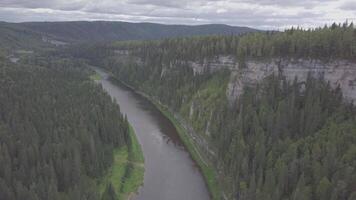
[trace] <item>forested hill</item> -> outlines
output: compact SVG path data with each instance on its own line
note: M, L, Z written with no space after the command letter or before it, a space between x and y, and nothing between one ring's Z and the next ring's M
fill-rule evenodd
M239 62L243 62L250 58L254 59L280 57L308 58L325 59L355 59L356 53L356 27L353 23L335 24L328 26L313 29L293 28L280 32L259 32L235 36L231 35L227 36L210 36L183 38L177 38L154 41L136 42L122 42L116 43L116 48L131 50L137 55L147 57L160 55L165 57L164 61L179 59L180 60L200 60L212 58L221 55L230 55L236 58Z
M22 26L20 26L13 24L8 23L0 22L0 51L3 50L10 49L14 50L15 49L34 49L37 47L45 46L45 43L43 43L41 34L38 33L34 31L28 29Z
M79 199L96 200L101 199L98 182L112 165L114 157L113 150L128 145L128 123L120 113L119 107L99 86L89 79L87 74L80 64L65 60L55 60L42 59L31 61L32 64L14 64L6 62L0 56L0 193L0 200L62 200Z
M121 22L99 21L90 22L84 21L75 21L71 22L38 22L16 23L2 23L0 26L5 26L18 29L20 28L39 33L50 37L53 39L69 42L91 42L119 40L131 40L154 39L158 39L174 37L200 35L235 35L248 32L255 32L256 30L251 28L214 24L191 26L185 25L169 25L149 23L137 23Z

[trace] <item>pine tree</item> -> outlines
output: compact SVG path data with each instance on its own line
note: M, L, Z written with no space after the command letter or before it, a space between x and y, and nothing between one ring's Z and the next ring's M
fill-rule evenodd
M105 191L102 196L101 200L118 200L117 196L115 192L115 190L112 184L113 183L109 183L107 186Z

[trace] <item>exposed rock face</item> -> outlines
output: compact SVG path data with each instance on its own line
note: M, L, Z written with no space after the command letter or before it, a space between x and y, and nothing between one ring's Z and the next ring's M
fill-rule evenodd
M233 57L225 56L220 56L212 60L199 63L197 62L187 62L193 70L196 75L208 71L214 71L222 69L228 69L232 71L229 84L226 93L229 100L232 101L236 99L241 93L245 85L254 85L266 77L272 74L280 74L286 77L288 81L293 81L297 77L298 81L301 82L305 81L309 74L316 78L323 78L330 83L333 88L340 86L344 96L346 99L356 101L356 63L344 60L337 60L330 62L324 62L319 60L305 59L274 59L259 61L253 60L247 61L245 68L239 70L239 65Z
M232 56L217 56L212 59L205 59L202 61L180 61L178 60L168 66L162 68L161 77L163 77L168 69L173 68L177 65L187 65L192 68L194 75L196 75L208 72L212 72L223 69L227 69L231 71L230 79L226 93L228 99L232 102L241 94L245 86L255 85L266 77L272 74L279 74L285 76L287 80L292 81L296 78L300 82L304 82L308 76L308 74L316 78L323 78L330 83L333 88L340 86L344 96L348 100L356 102L356 62L344 60L336 60L329 62L324 62L320 60L312 59L289 59L285 58L262 60L250 60L246 62L246 67L240 69L236 58ZM141 66L143 62L140 58L132 56L128 51L116 51L116 54L120 55L120 61L132 61Z
M208 71L215 71L223 68L226 69L232 69L230 70L238 69L238 65L234 57L230 56L219 56L211 60L206 59L200 62L192 61L187 62L189 66L193 69L194 75L199 74L201 74Z
M195 106L194 102L192 102L190 108L189 115L189 119L191 119L194 113L194 110Z
M210 130L211 122L213 114L213 112L211 111L209 116L210 116L208 121L207 122L205 129L205 134L208 136L212 135L211 134Z

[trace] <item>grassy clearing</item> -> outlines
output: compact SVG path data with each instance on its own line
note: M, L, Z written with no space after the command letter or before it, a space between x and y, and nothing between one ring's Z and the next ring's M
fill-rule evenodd
M95 72L95 73L90 76L89 78L94 81L102 80L101 79L101 78L100 74L99 74Z
M100 180L99 188L100 194L103 194L107 185L111 182L119 199L127 199L132 193L136 192L143 183L144 173L144 159L141 147L136 138L133 128L130 125L131 146L118 149L114 150L114 161L112 167L108 171L106 175Z
M216 174L215 169L204 161L200 155L198 151L194 145L194 143L190 137L186 132L186 131L182 126L176 119L172 113L160 104L149 98L149 99L161 112L162 113L173 123L181 139L187 148L190 153L192 157L197 163L201 170L204 177L210 193L213 200L220 200L222 196L222 193L220 187L218 183Z
M130 170L130 172L126 178L123 185L121 187L121 192L124 196L123 200L124 199L128 199L126 198L132 193L136 192L142 184L143 183L144 173L144 159L142 150L133 129L130 125L130 129L131 145L129 149L128 161L129 163L128 167L132 167Z
M120 194L120 189L122 185L122 176L123 178L125 173L128 160L128 151L127 147L122 147L124 148L116 149L114 151L114 161L112 167L109 169L107 173L102 179L99 186L100 190L99 190L101 194L103 193L107 185L107 184L111 182L115 189L116 194Z

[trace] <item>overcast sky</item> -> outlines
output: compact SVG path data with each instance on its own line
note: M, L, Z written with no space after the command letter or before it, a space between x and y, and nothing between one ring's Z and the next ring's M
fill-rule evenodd
M16 22L29 21L63 21L86 20L103 20L118 21L141 22L152 22L170 24L197 24L218 23L241 26L248 26L263 29L277 29L282 30L287 27L294 26L300 26L309 27L320 26L334 22L342 22L347 19L356 22L356 0L0 0L0 21Z

